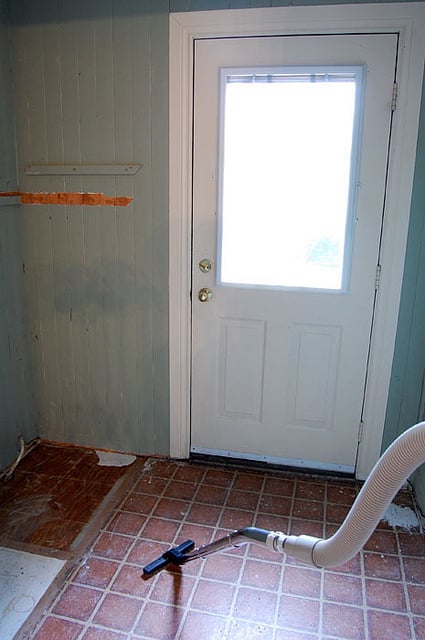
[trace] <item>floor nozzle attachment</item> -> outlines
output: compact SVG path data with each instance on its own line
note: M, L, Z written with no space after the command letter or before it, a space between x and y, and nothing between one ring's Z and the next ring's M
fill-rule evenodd
M158 558L143 568L143 576L149 577L158 571L163 569L170 564L176 565L177 566L185 563L188 559L185 554L193 550L195 546L194 540L187 540L179 545L166 551L162 556Z

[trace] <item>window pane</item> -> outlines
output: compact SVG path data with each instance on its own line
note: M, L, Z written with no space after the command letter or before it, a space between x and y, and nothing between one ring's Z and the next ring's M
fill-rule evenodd
M343 286L343 274L349 262L351 227L352 211L354 206L353 175L353 134L355 130L356 102L363 69L359 68L344 69L309 68L285 70L222 70L222 93L223 97L221 151L222 164L220 210L219 274L222 283L260 286L302 287L340 290Z

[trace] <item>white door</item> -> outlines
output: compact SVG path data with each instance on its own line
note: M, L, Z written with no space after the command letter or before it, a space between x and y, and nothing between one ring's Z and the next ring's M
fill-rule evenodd
M384 207L397 43L395 34L365 34L213 39L198 40L195 44L193 185L192 372L191 451L350 472L354 470L363 405Z

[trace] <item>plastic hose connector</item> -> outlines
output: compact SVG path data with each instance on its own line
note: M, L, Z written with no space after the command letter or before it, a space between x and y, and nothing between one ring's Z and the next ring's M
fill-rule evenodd
M301 535L297 536L291 535L286 538L284 545L284 553L292 557L305 564L311 565L315 565L313 556L314 548L321 539L319 538L307 535Z
M269 550L275 552L283 554L285 553L284 548L285 542L288 537L288 535L278 531L270 531L267 537L266 541L266 545Z

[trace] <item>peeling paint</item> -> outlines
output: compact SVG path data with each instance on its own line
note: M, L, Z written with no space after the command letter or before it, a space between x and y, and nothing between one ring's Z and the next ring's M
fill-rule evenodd
M21 204L44 205L90 206L128 206L135 198L123 196L107 196L103 193L77 192L16 192L0 192L0 197L12 197L19 196Z

